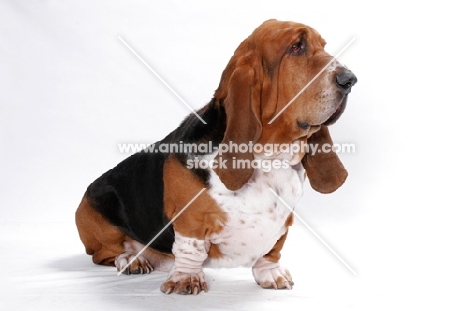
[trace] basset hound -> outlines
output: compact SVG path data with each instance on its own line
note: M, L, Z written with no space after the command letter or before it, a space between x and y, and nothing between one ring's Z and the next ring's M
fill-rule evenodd
M211 144L213 151L183 150L168 152L151 152L147 149L130 156L89 185L76 212L76 223L81 241L95 264L115 266L127 274L145 274L156 270L168 272L167 280L160 286L163 293L197 294L208 289L203 267L252 267L254 279L262 288L291 289L293 284L290 272L279 264L280 253L293 220L292 210L302 195L303 183L307 177L313 189L322 193L333 192L344 183L348 173L334 152L312 154L306 150L265 152L267 145L288 146L314 144L319 147L332 142L328 127L336 121L344 111L348 95L357 80L354 74L324 51L325 42L316 30L300 23L269 20L258 27L236 50L222 74L219 86L210 102L194 114L189 115L174 131L152 146L151 150L170 144L197 146ZM268 169L257 164L263 161L281 161ZM242 145L255 148L228 148L220 152L222 146L234 147ZM194 166L204 161L216 165ZM313 83L304 88L313 79Z

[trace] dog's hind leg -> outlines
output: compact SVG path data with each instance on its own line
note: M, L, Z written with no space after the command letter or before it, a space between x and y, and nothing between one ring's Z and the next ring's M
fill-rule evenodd
M84 196L76 212L75 218L80 238L84 245L87 254L92 255L92 260L96 264L112 266L116 266L119 271L126 274L140 274L149 273L154 270L167 271L171 268L174 258L172 254L163 254L151 248L147 248L136 258L134 259L145 246L131 238L107 220L90 205L89 200Z

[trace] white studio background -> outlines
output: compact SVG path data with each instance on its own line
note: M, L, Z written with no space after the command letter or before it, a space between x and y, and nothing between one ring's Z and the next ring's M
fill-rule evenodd
M335 54L352 39L356 39L338 59L355 72L359 80L349 97L347 110L331 131L335 142L356 144L356 153L340 155L349 172L349 178L343 187L332 195L320 195L305 185L305 196L295 210L358 272L355 277L308 232L298 240L290 239L290 261L305 263L311 276L309 287L312 295L315 287L322 294L313 301L324 310L332 310L336 304L358 310L411 309L433 306L453 310L466 308L467 274L467 201L464 197L467 185L465 97L467 65L466 23L462 8L453 0L441 3L401 1L381 3L368 1L110 1L4 1L0 2L0 211L1 239L8 246L2 262L14 284L14 275L24 270L20 268L37 256L61 258L60 248L35 251L22 247L21 243L48 243L50 236L68 247L67 252L85 255L74 228L74 212L88 184L129 155L118 152L118 143L152 143L162 138L179 124L189 111L117 38L122 37L195 109L207 104L218 85L221 73L238 44L265 20L272 18L302 22L318 30L327 41L327 52ZM334 282L348 286L320 287ZM325 267L315 266L314 261L328 263ZM209 292L199 299L211 300ZM9 296L7 283L2 293ZM61 232L50 232L51 228L60 228Z

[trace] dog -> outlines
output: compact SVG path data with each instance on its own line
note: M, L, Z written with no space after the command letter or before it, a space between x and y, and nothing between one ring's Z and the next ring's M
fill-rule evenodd
M219 85L210 102L195 113L190 114L177 128L160 141L150 146L153 151L169 145L197 147L209 145L212 150L181 150L169 152L151 152L147 149L130 156L89 185L76 212L76 223L81 241L95 264L114 266L124 274L145 274L155 270L168 272L168 279L160 286L163 293L196 294L209 290L202 267L251 267L255 281L263 288L292 289L293 281L289 271L279 264L280 253L293 220L292 210L302 195L304 182L307 178L312 188L321 193L331 193L343 184L348 173L334 152L313 153L298 146L333 144L328 128L338 119L345 109L348 95L357 80L356 76L324 50L325 42L316 30L300 23L269 20L262 24L237 48L222 74ZM267 146L291 147L271 150Z

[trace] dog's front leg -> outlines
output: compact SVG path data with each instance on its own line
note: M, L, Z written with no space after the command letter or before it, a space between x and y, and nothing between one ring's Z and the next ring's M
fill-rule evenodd
M175 234L175 240L172 251L175 257L175 261L167 279L161 286L161 291L167 294L173 293L184 294L192 294L196 295L202 290L206 292L208 290L202 266L208 255L205 246L205 241L194 238L186 237L183 236L176 231Z
M283 246L287 236L287 231L277 242L273 248L269 253L257 260L252 269L253 274L256 281L262 288L287 289L291 289L294 284L291 275L287 269L283 267L279 264L280 252Z

